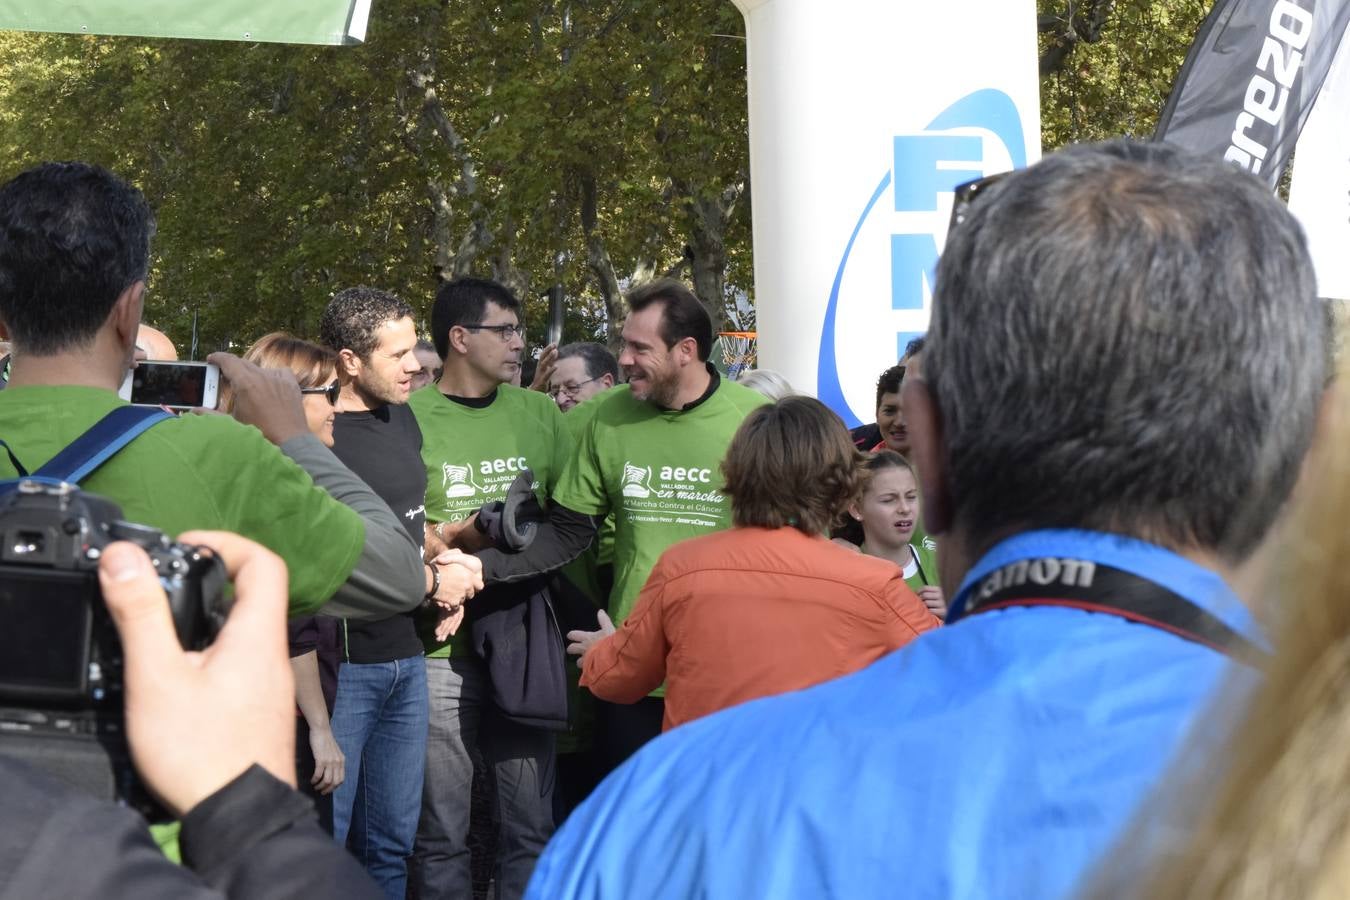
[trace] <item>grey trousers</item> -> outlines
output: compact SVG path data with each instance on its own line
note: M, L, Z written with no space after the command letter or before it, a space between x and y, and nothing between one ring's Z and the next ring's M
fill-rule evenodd
M410 873L414 896L422 900L467 900L473 893L468 843L474 748L481 754L496 805L493 818L498 825L498 849L493 871L496 899L511 900L522 897L536 861L553 832L552 797L555 773L554 737L550 732L504 720L492 704L486 670L481 662L474 658L426 659L430 707L430 720L422 807Z

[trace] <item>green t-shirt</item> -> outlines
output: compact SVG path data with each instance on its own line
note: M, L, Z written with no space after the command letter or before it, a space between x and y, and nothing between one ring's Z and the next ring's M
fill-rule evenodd
M610 513L602 522L595 541L583 554L562 569L562 574L585 593L598 606L605 606L607 599L602 593L598 571L601 566L612 564L614 553L614 516ZM616 386L577 405L564 414L564 422L575 445L579 444L595 413L606 394L621 389L621 386Z
M922 587L939 584L936 555L936 543L933 538L926 536L919 537L916 528L915 541L910 546L917 564L913 566L913 572L909 571L910 567L906 567L904 579L911 589L916 592Z
M347 579L356 564L366 537L360 516L315 485L308 474L263 437L260 431L224 415L186 415L155 424L82 481L81 487L118 503L126 520L154 527L173 537L193 528L236 532L269 548L286 561L290 576L290 615L305 615L317 611ZM125 404L111 391L80 386L11 386L0 393L0 435L24 467L34 472L114 408ZM7 456L0 453L0 479L17 476Z
M564 465L572 453L573 444L556 403L544 394L501 384L492 403L479 409L449 399L433 384L411 394L409 403L423 434L422 457L427 470L426 517L429 523L458 522L478 511L486 503L502 499L521 470L528 468L534 473L536 495L544 502L552 495ZM428 656L443 657L468 653L468 628L462 628L447 644L438 644L432 635L430 619L419 624Z
M556 736L556 749L559 754L582 752L593 746L596 714L595 701L590 692L579 686L580 671L579 660L569 657L566 665L570 727ZM578 557L561 570L562 575L580 590L598 607L606 605L607 598L603 595L599 574L600 566L613 564L614 518L612 514L606 516L592 545ZM575 444L579 442L582 434L588 426L603 397L608 393L620 389L614 386L575 406L563 414L563 420ZM594 623L587 623L590 629L597 627Z
M692 409L680 411L663 410L634 398L627 386L604 394L580 436L575 456L564 471L552 499L566 508L591 515L614 514L614 583L607 609L617 626L626 618L659 556L675 542L731 527L730 503L721 492L723 481L720 465L730 441L748 412L771 401L762 395L724 378L712 395Z

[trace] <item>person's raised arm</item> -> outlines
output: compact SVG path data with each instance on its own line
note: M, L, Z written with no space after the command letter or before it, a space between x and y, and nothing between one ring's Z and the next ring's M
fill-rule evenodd
M234 418L258 428L263 435L309 474L316 484L360 515L365 527L364 541L357 563L343 585L323 607L324 614L353 619L378 619L419 606L424 595L425 579L418 546L386 503L331 453L307 428L297 382L289 371L264 369L229 353L212 353L207 360L219 366L234 394Z
M667 581L659 561L622 627L616 630L605 611L598 611L599 630L594 632L574 630L567 634L569 654L581 656L582 673L580 683L598 698L615 703L635 703L660 686L666 677L666 661L670 648L664 622L665 588Z

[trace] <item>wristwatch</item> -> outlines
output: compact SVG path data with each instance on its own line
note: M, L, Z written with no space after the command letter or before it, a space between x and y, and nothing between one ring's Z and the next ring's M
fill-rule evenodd
M425 595L424 600L428 602L434 601L435 597L439 590L441 583L441 577L438 567L434 564L426 564L432 574L432 585Z

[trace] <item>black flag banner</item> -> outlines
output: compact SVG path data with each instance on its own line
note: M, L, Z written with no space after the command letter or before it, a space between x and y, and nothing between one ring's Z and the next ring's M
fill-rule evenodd
M1273 188L1279 180L1333 60L1350 19L1350 0L1219 0L1203 24L1165 106L1154 137L1207 155L1220 156L1265 179Z

